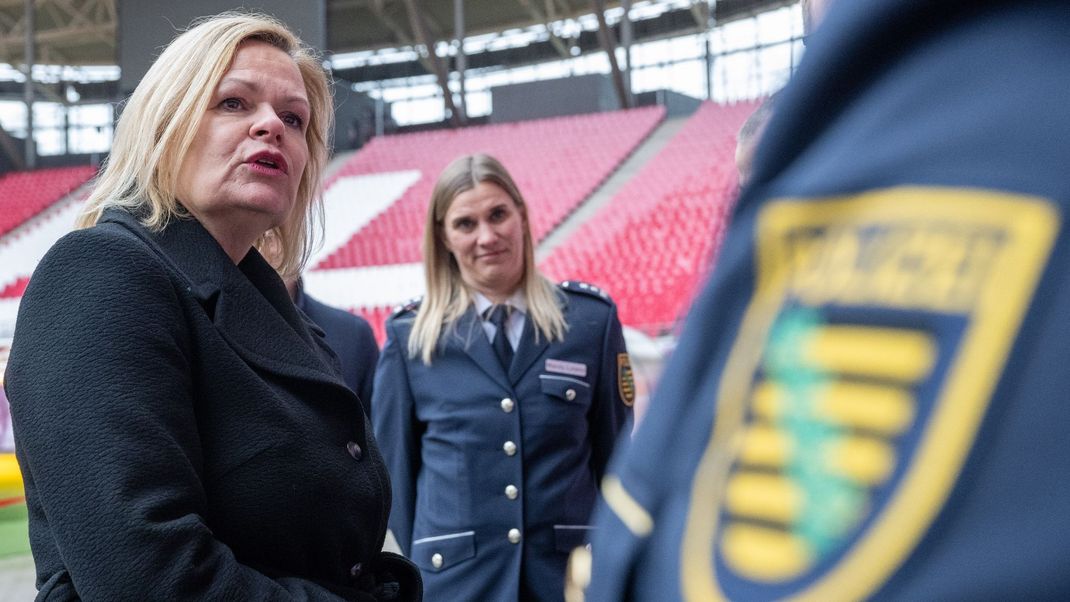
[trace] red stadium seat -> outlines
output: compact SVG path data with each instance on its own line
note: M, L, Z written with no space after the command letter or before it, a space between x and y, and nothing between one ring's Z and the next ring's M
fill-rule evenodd
M435 179L449 162L463 154L484 152L497 156L513 174L531 209L534 240L541 240L598 187L653 130L666 114L662 106L638 109L502 124L374 138L341 168L327 183L328 188L341 177L418 169L422 175L394 204L373 219L344 245L318 264L316 269L327 269L418 262L426 209Z
M0 288L0 299L9 298L18 298L22 296L29 282L29 277L21 277L15 281ZM1 286L4 283L0 283Z
M693 115L674 138L594 216L548 257L541 267L552 277L588 280L606 289L619 305L622 322L653 335L666 333L687 308L695 289L710 267L737 192L737 178L734 165L735 135L745 119L756 107L755 102L724 106L707 102Z
M7 234L21 224L40 213L67 194L86 183L96 172L95 168L88 166L79 166L7 173L0 177L0 236Z

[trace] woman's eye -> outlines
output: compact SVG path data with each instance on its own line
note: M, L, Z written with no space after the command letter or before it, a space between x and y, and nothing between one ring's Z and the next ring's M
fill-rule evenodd
M242 101L237 98L225 98L220 104L221 107L228 110L237 110L242 108Z
M302 118L296 114L290 113L286 113L281 116L281 119L287 126L297 128L301 128L304 122Z
M491 220L495 222L499 222L505 219L507 212L503 209L499 208L494 210L493 210L490 216Z
M465 219L455 222L455 229L463 231L467 231L471 230L474 226L474 221Z

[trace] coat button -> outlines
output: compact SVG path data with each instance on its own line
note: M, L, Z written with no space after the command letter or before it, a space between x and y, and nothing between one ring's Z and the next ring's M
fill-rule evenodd
M431 558L431 563L433 567L437 569L442 567L443 563L443 556L439 553L434 553Z
M517 451L517 447L515 443L511 441L506 441L503 445L503 451L509 456L514 456Z
M505 494L507 498L511 500L515 500L518 496L518 490L516 486L511 484L506 486L505 490Z
M576 392L575 390L570 388L570 389L566 389L565 396L568 401L573 401L576 397Z
M501 401L501 408L504 412L509 413L513 411L515 404L513 400L509 398L503 398Z
M350 572L351 577L355 579L360 577L363 569L362 564L358 562L351 567Z
M359 461L362 459L363 453L361 446L355 441L349 441L346 446L348 452L354 459Z
M515 544L519 543L521 538L521 534L519 530L515 528L508 530L508 539L511 543Z

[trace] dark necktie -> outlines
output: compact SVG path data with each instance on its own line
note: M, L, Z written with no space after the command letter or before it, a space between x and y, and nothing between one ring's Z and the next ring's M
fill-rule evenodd
M508 340L507 325L511 307L506 304L492 305L486 312L487 318L496 328L492 342L492 346L500 362L506 373L508 373L513 359L513 350Z

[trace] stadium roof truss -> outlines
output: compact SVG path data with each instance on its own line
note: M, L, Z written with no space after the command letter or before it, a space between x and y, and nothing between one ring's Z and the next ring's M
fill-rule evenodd
M35 0L32 26L35 31L35 63L74 65L111 65L116 63L117 0ZM0 61L14 65L24 64L27 21L26 0L0 0Z
M455 0L326 0L328 53L335 54L422 44L419 35L414 35L410 9L416 9L430 39L437 41L454 39ZM35 63L71 65L115 65L117 60L118 0L32 0L34 7ZM621 1L595 0L462 0L465 34L471 36L549 24L590 14L598 4L610 9L621 6ZM717 20L728 20L776 5L791 4L786 0L653 0L655 4L673 6L660 30L705 29L708 7L715 4ZM15 65L24 63L27 0L0 0L0 61ZM571 47L562 39L552 36L549 43L557 54L567 56Z

